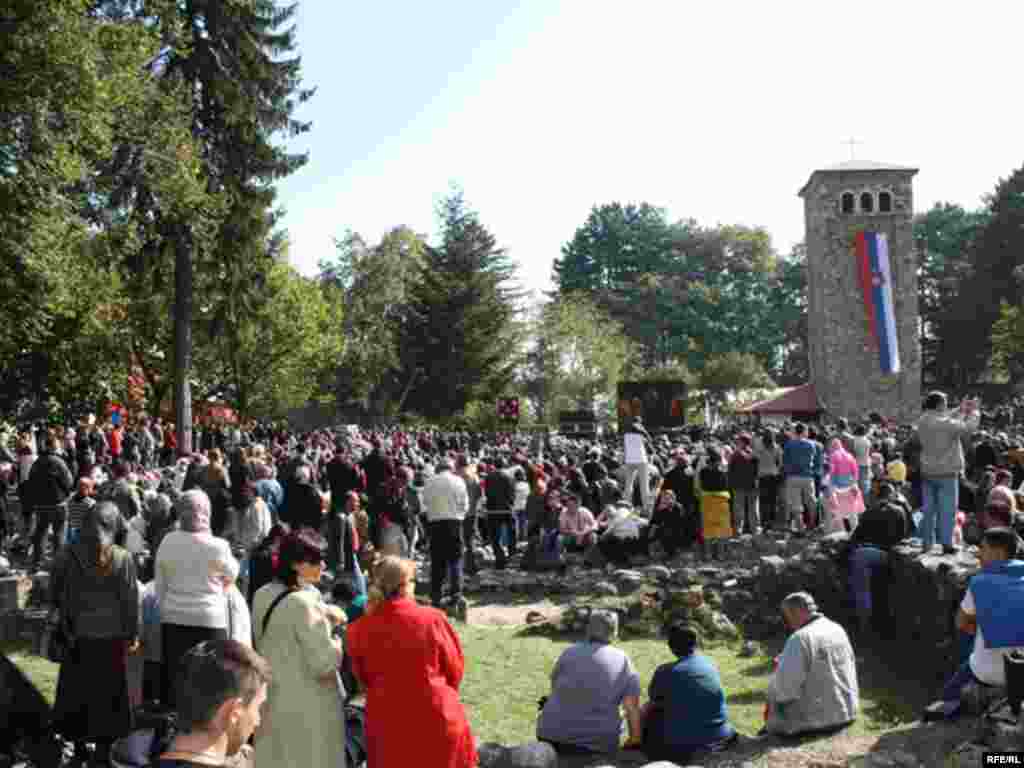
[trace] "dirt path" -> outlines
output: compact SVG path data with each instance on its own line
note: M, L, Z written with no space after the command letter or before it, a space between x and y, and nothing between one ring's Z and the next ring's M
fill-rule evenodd
M562 608L548 599L537 601L512 604L503 604L489 600L483 601L478 598L470 597L469 602L468 623L477 626L520 626L529 623L526 618L532 613L539 613L547 619L555 619L561 612Z

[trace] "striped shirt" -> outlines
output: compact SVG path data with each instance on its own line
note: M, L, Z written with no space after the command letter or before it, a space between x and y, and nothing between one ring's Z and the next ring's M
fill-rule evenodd
M90 497L81 497L76 494L69 501L67 505L67 523L69 532L80 530L82 521L86 512L95 505L95 500Z

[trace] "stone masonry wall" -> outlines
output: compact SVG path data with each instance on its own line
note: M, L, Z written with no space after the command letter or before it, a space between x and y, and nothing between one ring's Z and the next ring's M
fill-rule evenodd
M872 410L903 421L918 417L920 409L921 361L918 333L918 288L916 259L912 233L912 173L907 171L816 172L804 192L805 205L811 368L816 389L827 410L835 416L860 417ZM887 233L902 371L898 376L884 376L880 369L878 352L869 335L852 242L855 232L864 229ZM840 198L845 190L857 195L866 190L891 192L893 199L892 213L867 215L841 213Z
M955 617L971 576L978 571L980 565L975 555L967 551L952 556L938 555L919 556L920 549L897 547L891 553L891 574L883 598L887 595L887 636L912 643L922 656L948 669L957 651ZM847 534L841 533L825 537L800 553L787 557L777 555L762 557L757 583L761 607L768 612L777 614L779 604L786 594L801 590L809 590L826 614L835 617L848 617L851 612L848 570L838 554L845 546Z

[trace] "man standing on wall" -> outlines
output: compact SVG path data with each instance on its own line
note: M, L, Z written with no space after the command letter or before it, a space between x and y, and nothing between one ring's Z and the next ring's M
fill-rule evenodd
M633 498L634 485L639 475L642 504L645 512L650 512L652 507L650 483L650 468L648 456L648 449L651 444L650 435L644 427L641 418L636 415L624 434L624 463L625 467L623 493L623 498L629 500Z
M961 438L975 430L980 422L980 412L977 400L963 400L958 413L947 411L947 398L942 392L932 392L926 398L923 413L918 424L918 435L920 443L920 471L922 480L923 514L920 530L924 553L930 552L938 540L947 555L954 553L953 534L959 498L959 478L965 467Z

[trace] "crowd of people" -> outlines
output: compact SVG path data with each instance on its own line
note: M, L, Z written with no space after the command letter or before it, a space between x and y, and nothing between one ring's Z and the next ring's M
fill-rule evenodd
M366 694L366 743L372 767L426 762L454 768L476 765L475 745L457 693L466 663L457 635L439 608L466 619L465 577L478 571L489 546L494 568L567 569L570 563L626 565L638 556L670 558L686 548L714 559L718 540L774 528L801 536L812 530L850 531L851 596L861 633L871 631L872 589L894 546L916 543L922 555L980 543L986 586L968 592L959 626L975 638L944 694L946 716L964 684L1005 685L996 656L1024 645L1022 622L989 607L1014 591L1018 489L1024 481L1024 443L1016 434L982 432L976 401L949 410L944 395L932 393L917 424L896 425L880 420L693 431L651 436L637 418L624 434L583 440L516 433L473 434L343 427L300 434L260 424L199 429L191 451L178 450L172 426L157 419L101 424L91 417L61 428L32 425L0 443L0 547L32 568L50 570L52 599L73 629L76 650L62 663L55 710L59 730L87 760L86 742L97 744L100 765L143 705L178 713L182 734L164 765L200 765L246 743L256 726L254 760L267 765L344 761L347 749L345 703L356 691ZM639 676L615 644L616 622L597 612L584 642L565 651L552 673L552 689L538 716L538 737L566 750L603 751L619 746L623 708L629 745L668 759L727 748L735 739L715 665L700 653L700 632L685 622L667 629L673 661L656 671L643 707ZM844 628L819 614L812 596L797 592L781 606L790 635L769 688L768 732L790 734L844 726L856 717L858 690L852 646ZM429 557L431 608L419 605L414 596L417 557ZM389 728L416 733L408 739L386 739Z

